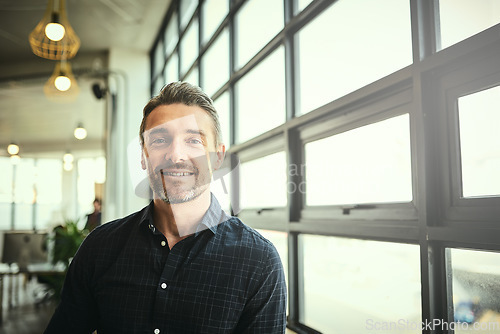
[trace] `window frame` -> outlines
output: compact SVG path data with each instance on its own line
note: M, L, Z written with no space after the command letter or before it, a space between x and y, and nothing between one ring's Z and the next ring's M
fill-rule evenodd
M498 70L492 76L491 68L499 69L500 49L500 23L440 51L439 0L409 0L410 11L413 61L410 65L298 117L299 93L298 44L294 39L298 31L339 0L314 0L298 13L298 0L284 0L284 28L279 32L241 68L236 68L236 35L235 14L248 0L229 0L229 11L212 36L208 37L203 34L203 0L199 0L197 8L185 28L180 30L179 0L173 0L151 51L151 90L155 81L154 68L154 50L165 30L165 25L172 13L177 12L179 34L176 47L165 58L165 64L175 51L181 59L180 43L186 30L194 19L199 19L199 54L194 63L181 79L185 78L195 68L199 66L199 82L203 83L203 55L214 43L224 29L229 29L229 79L211 96L214 101L224 93L229 92L230 146L228 153L237 155L243 162L284 150L288 166L305 163L304 143L404 113L409 113L413 202L377 204L377 208L360 214L362 219L332 218L332 212L339 212L340 206L306 207L301 192L289 193L285 209L265 210L258 214L253 210L243 210L238 216L252 227L288 232L289 313L286 324L289 328L300 333L320 333L300 322L304 296L303 275L303 249L299 235L311 234L414 244L420 246L422 321L450 319L449 306L450 287L448 274L447 253L450 247L500 251L497 235L500 231L499 202L495 199L460 198L460 187L457 181L460 174L457 126L455 101L459 97L497 84ZM236 83L283 44L285 51L285 72L286 122L245 142L235 144L238 121ZM231 189L232 194L239 192L239 175L232 173ZM298 184L304 180L304 176L287 174L287 181Z

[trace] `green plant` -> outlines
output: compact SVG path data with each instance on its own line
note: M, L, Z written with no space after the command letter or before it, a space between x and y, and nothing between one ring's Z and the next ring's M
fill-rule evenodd
M63 263L65 270L66 270L70 262L86 236L86 231L78 229L78 220L66 220L64 225L60 225L54 228L54 234L53 238L54 244L52 262L54 264Z
M45 283L52 292L51 295L53 299L59 300L66 272L71 261L89 231L79 229L77 224L79 220L72 220L66 219L64 225L60 225L54 228L52 236L47 240L53 244L53 255L51 260L53 265L62 265L64 269L63 273L58 273L41 275L39 279Z

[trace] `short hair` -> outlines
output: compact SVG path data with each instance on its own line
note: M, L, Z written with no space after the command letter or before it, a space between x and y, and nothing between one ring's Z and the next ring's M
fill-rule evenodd
M215 140L216 147L222 143L221 127L220 126L218 114L213 104L213 102L208 96L200 87L193 85L187 82L172 82L163 87L158 95L152 97L143 109L143 116L140 128L140 141L142 146L144 146L144 135L147 118L154 109L159 106L180 103L190 106L197 106L203 109L208 113L214 124Z

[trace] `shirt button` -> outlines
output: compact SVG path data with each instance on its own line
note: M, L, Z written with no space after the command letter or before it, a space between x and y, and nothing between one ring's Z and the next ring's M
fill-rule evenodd
M166 289L167 285L166 283L162 283L161 286L162 289Z
M166 246L166 242L165 241L161 241L161 246L164 246L162 247Z
M154 329L154 333L157 334L161 333L160 332L160 330L158 329Z

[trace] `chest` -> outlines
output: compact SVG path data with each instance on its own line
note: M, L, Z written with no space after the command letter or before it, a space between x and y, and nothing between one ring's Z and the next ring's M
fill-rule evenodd
M119 332L149 332L154 328L168 328L174 333L176 329L185 332L202 333L207 330L217 328L218 333L229 332L236 326L245 305L251 279L244 271L240 262L235 260L231 252L214 250L209 247L198 248L192 247L187 243L174 246L169 252L168 247L131 246L124 248L121 253L101 274L95 285L94 294L101 316L103 328Z

